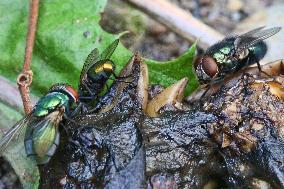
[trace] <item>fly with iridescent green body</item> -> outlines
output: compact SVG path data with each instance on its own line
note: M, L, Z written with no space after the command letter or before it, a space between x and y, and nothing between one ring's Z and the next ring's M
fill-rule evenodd
M215 44L208 48L202 56L196 58L194 64L194 68L200 84L210 84L218 82L226 76L252 64L256 63L260 71L262 71L260 67L259 61L263 58L267 51L267 46L263 40L272 36L280 31L282 27L275 27L267 29L264 29L264 27L260 27L250 31L244 34L230 37L227 37L221 41Z
M98 49L96 48L90 53L85 61L80 77L80 81L78 89L79 95L79 101L84 102L89 102L96 98L99 94L104 88L106 84L106 83L112 74L114 74L115 69L115 65L113 61L110 58L115 50L119 42L118 38L117 40L114 41L100 54Z
M4 152L6 148L10 145L12 141L15 141L20 132L23 130L22 128L26 127L24 143L27 156L28 156L36 160L37 164L45 164L48 162L55 152L59 143L59 133L58 129L60 124L64 117L68 117L70 114L72 104L78 102L78 95L76 91L70 86L66 84L56 84L51 87L47 94L38 101L31 112L18 122L8 131L5 134L0 140L0 154Z
M91 112L94 105L100 94L104 91L105 87L107 87L107 83L111 76L114 76L114 78L119 79L115 74L115 66L114 62L110 59L112 55L117 47L120 39L116 39L101 53L98 52L100 51L96 48L90 53L85 61L83 68L81 72L79 85L78 89L79 97L79 105L73 113L73 114L77 114L78 110L84 113Z

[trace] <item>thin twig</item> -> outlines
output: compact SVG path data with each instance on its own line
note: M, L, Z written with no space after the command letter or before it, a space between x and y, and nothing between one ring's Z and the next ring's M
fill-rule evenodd
M1 76L0 77L0 102L22 113L23 113L23 103L21 97L21 96L17 87L14 83L11 82L7 79ZM30 96L32 104L34 104L36 103L38 99L32 95Z
M31 61L33 49L35 37L37 20L38 16L38 10L39 0L30 0L29 21L28 31L27 36L26 43L25 56L23 68L22 73L18 75L17 82L22 99L24 107L24 109L26 114L30 112L32 108L31 102L30 101L29 86L30 86L32 82L33 74L32 70L30 70Z
M223 35L212 28L206 25L195 18L188 12L178 7L171 3L166 0L124 0L132 5L141 10L145 13L149 15L154 19L168 27L168 28L181 36L187 40L193 42L198 39L198 46L204 49L208 48L210 46L225 37Z

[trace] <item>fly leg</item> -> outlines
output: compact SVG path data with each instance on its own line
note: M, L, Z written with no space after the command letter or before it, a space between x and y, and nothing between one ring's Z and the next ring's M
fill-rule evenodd
M257 64L258 70L262 73L269 77L271 77L271 75L270 75L261 69L261 64L260 66L259 60L254 54L251 49L250 51L249 49L249 53L256 62Z
M269 77L271 77L271 75L270 75L261 69L261 67L259 61L257 59L257 62L258 70L262 73Z
M94 102L92 101L97 100L98 96L98 94L97 94L90 89L90 86L89 88L86 82L82 82L82 84L88 92L89 94L89 96L81 96L79 97L79 101L85 101ZM90 113L90 111L87 106L87 105L81 102L79 106L81 106L80 109L81 109L81 113L88 114L86 113ZM73 116L76 112L72 114Z
M88 114L93 112L90 110L94 110L89 108L92 108L88 106L90 105L85 104L81 103L83 104L81 107L81 113L84 114ZM89 101L91 102L95 100L97 100L97 94L96 96L88 97L84 98L87 99L91 100Z
M81 125L77 122L65 114L64 113L63 117L66 121L67 120L72 123L78 126L79 126L79 130L85 127ZM67 136L69 141L72 141L72 135L69 130L66 126L66 125L61 122L60 123L60 124L64 130Z
M81 96L79 97L79 101L82 100L90 100L90 101L95 97L94 93L88 86L85 82L82 82L82 84L85 88L85 90L86 88L90 96Z
M97 109L97 107L94 107L94 108L86 110L86 113L89 114L90 114L96 111ZM96 99L98 99L97 96Z
M70 132L66 126L66 125L61 122L60 123L61 128L62 127L66 134L69 139L71 136Z
M68 139L71 135L68 129L65 124L64 125L61 121L60 124L64 130L66 134L68 137ZM69 120L68 121L73 123L74 124L78 125L78 123L71 118L69 117L65 114L64 113L63 117L65 120Z
M95 98L95 95L92 95L88 96L83 96L79 97L79 100L90 100L90 101Z
M211 86L210 83L206 88L206 89L201 96L200 99L203 99L209 90Z
M63 117L66 121L67 120L72 123L80 127L83 127L79 124L77 123L79 122L77 122L71 118L69 117L65 114L64 113ZM68 137L69 136L70 138L71 135L67 127L66 128L66 124L65 126L61 121L60 123L65 131Z
M209 82L209 84L207 84L206 89L201 96L200 99L204 98L207 93L210 89L216 82L220 81L219 78L218 80Z
M212 86L222 80L223 76L221 75L220 74L220 78L214 81L209 82L209 84L207 84L206 89L203 93L200 98L200 103L201 101L201 99L205 98L206 95ZM219 88L218 89L218 90L223 87L223 84L221 84ZM214 91L213 92L214 94Z
M83 111L83 104L81 101L78 106L73 110L70 116L72 118L73 117L80 112L82 113Z
M78 106L71 112L70 117L71 118L75 116L75 115L79 113L84 114L82 113L86 112L86 106L83 102L79 102ZM85 97L87 98L82 98L85 99L91 99L91 97ZM80 100L82 100L81 98Z
M130 81L123 81L126 79L132 77L132 74L125 76L122 77L118 76L114 73L113 74L114 78L118 81L126 83L132 83L133 81L134 80Z
M250 94L248 92L248 85L250 84L249 79L252 78L254 79L252 75L246 72L243 72L242 78L243 86L244 94L246 95ZM248 57L245 65L249 65L250 59L249 55ZM257 63L259 71L261 71L261 68L258 61L257 62ZM256 58L253 59L257 60Z
M211 81L206 87L205 91L203 92L201 96L199 101L199 105L201 105L201 103L205 97L207 93L211 87L212 86Z
M86 105L82 102L80 102L78 106L73 110L70 116L70 118L72 118L77 114L79 113L84 114L87 112L88 112ZM85 97L82 99L87 99L91 100L95 97Z

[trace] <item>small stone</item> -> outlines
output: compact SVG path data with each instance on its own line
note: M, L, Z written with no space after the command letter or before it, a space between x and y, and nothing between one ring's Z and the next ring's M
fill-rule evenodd
M264 126L263 125L258 123L255 123L252 125L252 129L257 131L262 130Z
M243 8L244 4L241 0L228 0L227 8L232 12L235 12L241 10Z
M240 21L242 17L241 13L239 12L233 12L231 15L231 19L234 21Z
M151 177L151 178L148 184L147 189L176 189L178 188L175 180L173 176L167 173L160 173L162 174L157 174Z
M62 186L66 185L67 181L67 174L66 176L62 178L59 182L61 186Z
M272 188L270 184L265 181L261 180L257 178L253 178L252 180L252 184L251 182L253 189L270 189Z

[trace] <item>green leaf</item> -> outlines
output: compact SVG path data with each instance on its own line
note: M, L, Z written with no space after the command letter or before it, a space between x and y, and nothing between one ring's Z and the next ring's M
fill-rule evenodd
M187 95L195 89L197 88L198 84L198 82L193 72L192 67L193 59L195 54L196 48L196 43L194 43L188 51L178 58L171 61L163 62L159 62L151 60L146 60L147 65L148 63L150 75L150 80L152 83L159 84L166 86L168 86L183 78L184 77L188 77L189 79L189 83L187 88L186 89L186 95Z
M65 0L58 1L50 0L40 1L40 6L38 24L36 39L32 62L32 70L34 74L32 88L32 92L39 94L45 93L51 84L59 82L68 82L77 88L79 74L85 58L92 49L96 46L100 49L105 46L111 41L110 34L105 35L103 30L99 27L100 14L103 10L106 4L106 0L101 0L96 2L89 0L81 0L79 1ZM0 74L14 81L21 70L24 58L25 43L25 39L27 31L28 5L28 1L16 0L12 1L6 0L0 1L0 26L1 30L0 39L0 49L1 53L0 60Z
M18 176L24 188L32 189L33 188L38 188L39 182L39 174L38 169L35 162L28 158L25 152L24 143L22 142L17 142L20 141L24 141L24 128L23 131L19 136L18 140L14 141L16 142L11 141L12 144L6 149L4 154L3 155L6 160L8 160L11 165ZM10 124L15 123L23 117L24 116L7 106L1 103L0 104L0 126L1 130L0 134L1 138L3 135L3 131L7 131L12 125Z
M32 70L34 74L33 81L31 88L32 93L41 96L45 93L52 84L61 82L68 83L77 88L81 70L85 60L90 52L97 47L101 52L112 42L120 36L107 33L100 27L99 22L101 18L101 12L104 10L107 0L98 0L100 1L86 0L75 1L73 0L46 0L40 2L39 16L35 44L32 61ZM25 41L27 30L27 25L29 5L29 1L17 0L0 0L0 26L1 30L0 37L0 74L15 82L18 75L21 71L23 64L25 48ZM196 47L195 43L185 54L174 60L165 62L160 62L147 59L145 61L149 66L149 72L151 83L161 84L167 86L185 77L189 77L189 86L186 92L189 93L197 87L197 82L192 71L192 61ZM35 164L25 157L24 153L21 152L18 156L6 154L5 156L12 165L20 177L25 188L31 188L31 182L25 180L18 171L23 170L28 170L33 179L30 179L35 183L34 188L38 183L38 173ZM117 73L123 67L132 55L132 53L120 44L111 59L117 64ZM7 107L1 105L1 112L10 112L10 114L6 114L1 117L0 128L7 128L13 125L21 116ZM23 143L18 143L23 150ZM19 148L15 146L15 151ZM5 124L2 120L6 120Z
M32 62L32 68L34 75L32 86L32 92L38 95L45 93L51 84L59 82L65 82L69 83L75 87L77 87L81 69L85 59L91 50L97 47L101 51L109 45L118 36L104 32L99 25L100 15L106 4L106 0L100 0L95 3L90 0L85 0L77 1L67 0L57 1L47 0L45 1L40 1L40 6L37 32ZM0 2L0 26L1 30L0 39L0 52L1 50L0 63L1 68L0 74L14 81L21 70L24 58L25 40L27 30L28 2L20 0L8 1L10 0L4 0ZM164 85L168 85L186 76L190 78L190 83L187 92L191 91L198 85L193 75L191 69L192 56L195 49L195 44L191 49L178 59L172 61L159 63L158 61L146 60L146 63L150 65L150 76L152 83L159 83ZM122 68L125 63L131 56L131 52L119 45L113 57L114 61L118 64L118 70Z

